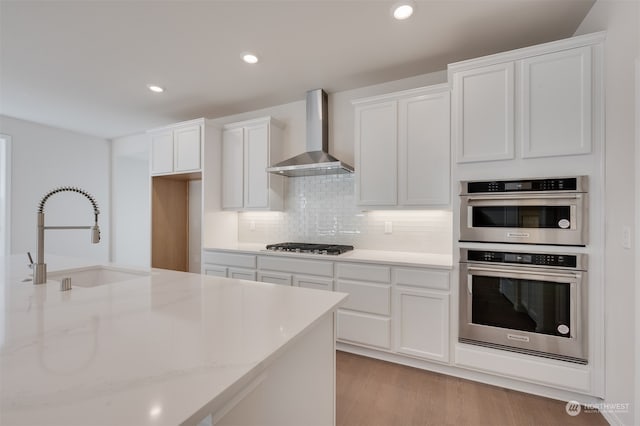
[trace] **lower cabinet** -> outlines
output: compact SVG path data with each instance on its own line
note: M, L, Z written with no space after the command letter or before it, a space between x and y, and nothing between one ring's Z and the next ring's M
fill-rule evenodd
M448 293L438 292L412 288L396 287L393 291L394 307L394 350L399 353L444 362L449 361L449 303L450 297Z
M246 280L255 281L256 279L256 270L245 269L233 268L228 268L227 275L228 278L233 278Z
M356 343L387 349L391 349L391 318L339 309L337 315L337 338L348 343Z
M360 262L314 259L302 257L263 254L257 255L204 250L203 274L322 290L343 292L350 295L337 311L336 336L339 341L351 345L422 359L447 363L449 359L450 335L449 317L450 313L450 271L443 269L405 266L398 264L379 264Z
M292 274L273 272L266 272L260 271L257 275L257 280L261 282L290 286L292 285Z

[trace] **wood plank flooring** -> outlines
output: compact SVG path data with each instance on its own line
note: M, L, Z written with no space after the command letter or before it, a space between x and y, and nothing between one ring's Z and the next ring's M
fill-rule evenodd
M343 352L337 350L336 417L336 426L427 426L434 425L469 426L484 425L499 426L520 425L543 426L586 426L609 425L600 413L581 413L575 417L567 415L564 402L404 366Z

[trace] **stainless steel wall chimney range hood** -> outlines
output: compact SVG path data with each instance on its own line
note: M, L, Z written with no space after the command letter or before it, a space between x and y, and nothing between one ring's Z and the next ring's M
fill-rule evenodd
M266 169L268 172L290 177L353 173L353 167L337 159L328 153L328 109L327 94L321 89L316 89L307 92L306 101L306 131L307 137L306 142L307 152L298 155L278 163Z

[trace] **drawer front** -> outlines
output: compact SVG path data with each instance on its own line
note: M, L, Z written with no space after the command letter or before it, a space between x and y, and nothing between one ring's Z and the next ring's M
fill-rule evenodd
M300 276L293 276L293 285L300 287L331 291L333 290L333 281L332 279L316 277Z
M217 252L203 251L202 261L205 263L209 263L243 268L256 269L256 255L222 252Z
M308 259L297 259L275 255L273 256L258 256L258 269L265 270L270 270L288 272L296 274L303 274L333 277L333 262Z
M268 283L283 285L287 286L291 286L292 282L292 278L291 274L276 273L268 272L258 272L257 277L258 277L258 281Z
M391 322L390 318L381 318L357 313L338 310L337 317L337 338L345 341L383 348L390 349L391 337Z
M227 277L227 268L223 266L217 265L204 264L202 268L203 268L203 272L205 275L223 277Z
M450 277L448 271L439 271L416 268L394 268L392 273L393 279L393 283L396 285L403 285L442 290L448 291L450 286Z
M337 269L337 278L365 281L369 281L385 283L391 283L390 267L373 265L350 263L337 263L336 267Z
M364 312L382 315L390 315L391 286L387 285L382 285L340 280L337 280L336 291L347 293L350 295L343 304L342 307L346 309L351 309Z
M255 281L256 279L256 270L244 269L232 268L228 268L228 277L233 278L246 280Z

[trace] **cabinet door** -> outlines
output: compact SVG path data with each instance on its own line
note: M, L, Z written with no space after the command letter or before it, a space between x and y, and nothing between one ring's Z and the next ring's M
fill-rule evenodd
M314 277L306 276L299 276L295 275L293 278L293 285L299 287L331 291L333 290L333 280L329 278Z
M453 97L452 120L453 140L455 141L457 162L467 162L512 159L514 155L514 64L510 62L455 73L453 79Z
M399 179L398 196L400 205L445 205L449 203L450 159L450 119L449 90L441 92L399 100L398 151L398 169Z
M369 105L363 105L356 107L356 125L355 130L356 150L355 154L356 160L356 186L358 205L365 205L392 206L397 204L397 101L392 101Z
M166 132L156 133L151 135L151 156L151 173L154 174L169 173L173 172L174 159L173 136L173 131L164 131Z
M269 141L269 131L268 124L262 124L245 128L245 147L244 170L245 174L244 185L244 204L245 208L268 208L269 204L268 189L269 191L269 178L268 174L265 170L269 163L268 147Z
M339 309L337 313L337 320L336 335L338 339L346 341L350 343L356 343L388 349L391 347L391 319L387 317L382 317L374 315L360 313Z
M394 318L395 330L394 349L398 352L413 356L445 362L449 361L449 295L445 294L415 289L408 289L398 287L394 288Z
M287 274L272 272L258 272L257 277L257 281L288 286L292 285L292 274Z
M528 58L519 62L520 103L519 114L520 131L523 157L540 157L591 153L592 105L591 46L579 48Z
M204 264L202 268L205 275L223 277L227 277L227 268L223 266L215 265Z
M222 140L222 207L226 209L241 209L243 206L244 176L244 144L243 140L244 128L236 128L224 130Z
M201 169L201 127L198 125L180 128L174 130L174 171L179 172L197 170Z
M232 278L239 279L254 281L256 280L256 271L252 270L244 269L229 268L228 271L228 278Z

